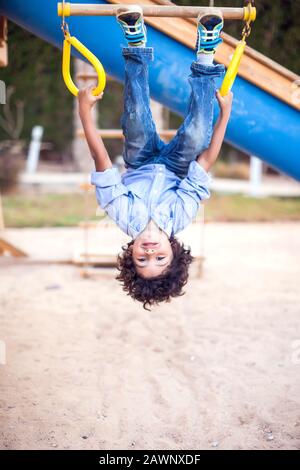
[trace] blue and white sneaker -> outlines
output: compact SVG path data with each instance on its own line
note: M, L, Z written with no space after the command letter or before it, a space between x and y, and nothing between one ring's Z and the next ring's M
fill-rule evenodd
M197 33L197 39L195 48L197 53L206 53L208 54L215 53L218 45L224 41L220 38L220 34L222 30L224 25L223 16L221 11L217 9L210 9L208 12L200 13L197 19L198 24Z
M146 46L146 28L144 22L143 16L143 12L142 8L138 5L130 5L127 7L121 8L117 10L116 18L122 30L127 41L129 46Z

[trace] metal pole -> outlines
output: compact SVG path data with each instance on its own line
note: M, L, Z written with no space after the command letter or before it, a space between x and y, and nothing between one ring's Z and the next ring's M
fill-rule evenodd
M42 138L43 134L43 127L41 126L34 126L32 130L32 135L28 153L26 167L26 173L35 173L37 169L39 159L41 143Z
M178 6L174 5L169 6L151 5L141 5L145 17L171 17L192 18L196 18L200 13L209 9L207 6L200 7L184 6ZM82 4L64 3L64 16L114 16L117 10L124 8L124 9L128 8L128 4L102 5L104 4ZM245 19L245 14L247 14L247 8L221 7L220 10L222 11L224 19L241 20ZM58 3L58 16L62 16L62 3ZM255 14L255 8L252 9L251 14Z
M260 197L261 195L262 171L263 173L263 161L258 158L254 156L251 156L250 159L250 188L249 192L252 197Z

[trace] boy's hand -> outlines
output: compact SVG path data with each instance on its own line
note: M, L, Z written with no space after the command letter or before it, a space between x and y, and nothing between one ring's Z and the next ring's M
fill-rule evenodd
M97 101L101 100L103 96L103 92L99 95L95 96L91 93L95 87L92 85L89 86L84 88L80 90L79 91L78 95L79 107L80 110L90 110L94 105Z
M229 118L231 112L233 99L233 94L230 90L229 93L225 96L221 96L221 95L218 89L216 92L216 96L218 100L220 109L222 116L228 117Z

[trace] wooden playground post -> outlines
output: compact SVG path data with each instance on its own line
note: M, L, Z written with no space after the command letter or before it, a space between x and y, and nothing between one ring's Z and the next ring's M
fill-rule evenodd
M7 21L6 17L0 16L0 67L4 67L8 65L8 61L7 42Z

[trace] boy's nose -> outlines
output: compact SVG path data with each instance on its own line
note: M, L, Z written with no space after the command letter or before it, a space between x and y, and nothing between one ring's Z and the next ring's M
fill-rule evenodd
M153 249L148 248L146 250L145 248L145 253L149 254L153 254L155 251L155 249L151 248Z

